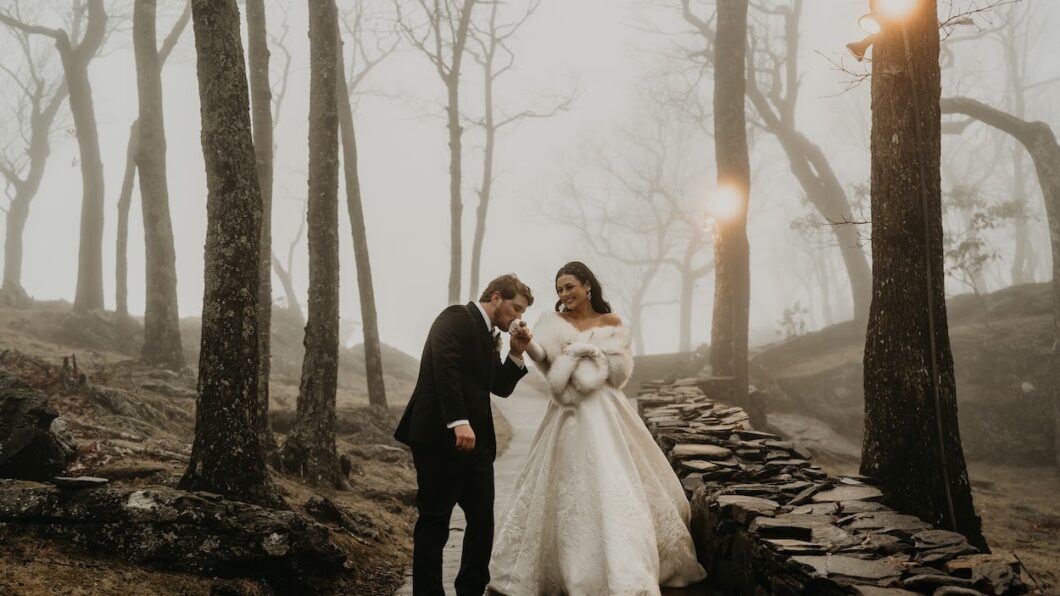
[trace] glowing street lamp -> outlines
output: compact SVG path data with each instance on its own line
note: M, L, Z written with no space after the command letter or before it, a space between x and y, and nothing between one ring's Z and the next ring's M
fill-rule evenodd
M904 20L910 17L917 9L921 5L923 0L875 0L872 4L872 14L882 21L887 21L894 22Z
M743 194L739 188L732 184L725 183L716 188L711 199L711 204L710 209L711 215L710 219L718 223L725 224L733 221L740 217L744 211L744 203Z
M870 13L861 16L858 21L858 25L867 35L863 40L850 43L846 46L856 60L860 63L864 60L869 48L874 44L877 35L882 32L884 24L900 23L906 20L916 12L923 0L870 0Z

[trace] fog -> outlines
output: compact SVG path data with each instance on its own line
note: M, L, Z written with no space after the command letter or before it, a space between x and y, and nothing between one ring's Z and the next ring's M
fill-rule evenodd
M595 253L583 233L555 220L570 200L564 180L592 181L597 173L585 171L590 147L620 144L622 131L649 125L654 111L644 98L681 74L698 69L686 53L699 42L680 15L680 2L629 0L544 1L511 42L515 68L498 82L497 109L509 114L528 109L546 110L573 92L570 108L550 118L530 118L502 132L498 144L496 178L484 248L482 283L499 273L516 272L533 288L538 300L526 317L532 322L554 303L553 274L565 261L579 259L599 270L605 291L622 285L625 269ZM355 110L361 179L382 341L417 356L432 318L445 306L449 265L448 157L443 86L425 56L403 43L365 78ZM751 343L779 340L785 310L799 303L806 331L826 325L818 283L811 280L813 255L824 254L834 280L830 295L834 322L851 316L850 296L837 249L828 234L822 248L792 230L792 221L812 213L776 141L759 127L751 127L753 185L748 230L752 254ZM844 45L864 37L856 21L868 9L864 0L814 0L805 4L800 52L801 91L798 112L799 129L824 150L847 190L868 181L869 82L856 80L867 68L852 61ZM1051 33L1060 23L1060 4L1046 0L1029 0L970 16L974 24L953 28L945 42L943 96L962 94L1002 108L1010 107L998 43L980 38L1007 10L1034 10L1023 39L1035 44L1022 79L1029 85L1025 117L1060 127L1060 37ZM176 245L180 315L196 317L202 305L206 194L193 41L190 25L163 72L170 197ZM72 300L76 276L81 188L77 147L67 107L63 107L43 183L33 203L25 234L23 286L33 298ZM269 27L275 35L287 18L286 45L292 57L289 86L277 123L273 228L274 250L283 260L305 214L309 71L305 3L269 2ZM138 112L128 3L113 3L108 12L117 27L90 68L106 178L104 277L107 309L114 308L115 218L129 129ZM979 124L972 124L962 137L944 139L944 190L973 176L986 196L1003 197L1011 185L1011 169L985 167L996 154L975 147L1003 143L1007 161L1013 142ZM649 298L660 303L644 311L645 352L675 352L679 325L676 276L665 268L650 286ZM713 143L704 131L682 121L689 175L682 200L707 216L714 176ZM481 177L482 131L467 124L464 140L464 297L469 298L482 288L467 288L477 186ZM1014 233L1010 222L982 231L994 253L982 274L987 290L1008 285ZM129 309L143 314L144 254L137 190L130 216ZM1048 279L1048 245L1038 186L1028 168L1031 245L1038 251L1035 280ZM359 313L348 218L341 213L342 318L357 321ZM709 341L713 282L708 274L695 284L692 344ZM465 59L461 88L462 111L474 119L482 112L481 71L475 60ZM7 152L23 150L11 115L18 94L8 78L0 89L0 105L5 109L0 134ZM372 26L385 44L395 39L391 0L368 2L377 16ZM305 299L307 264L304 236L294 251L295 286ZM0 35L0 62L13 71L22 59L11 35ZM159 38L163 36L183 6L183 1L161 0ZM37 22L58 24L64 3L41 3ZM35 51L48 56L52 77L60 73L58 58L48 39L34 39ZM710 75L694 91L709 107ZM526 2L507 2L501 13L520 15ZM956 276L947 282L950 294L970 291ZM952 14L977 5L965 1L941 9ZM274 84L283 58L274 48L272 58ZM628 308L617 293L608 291L618 313ZM868 225L861 234L868 253ZM709 243L700 261L710 261ZM274 277L274 297L283 295ZM339 0L340 13L353 4ZM855 216L868 220L867 206Z

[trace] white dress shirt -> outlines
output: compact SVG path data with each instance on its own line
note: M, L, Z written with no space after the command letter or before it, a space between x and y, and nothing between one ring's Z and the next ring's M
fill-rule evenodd
M496 331L495 327L480 302L474 300L474 304L479 311L487 327L490 331L491 335ZM510 360L521 368L526 368L522 358L513 354L509 353L508 357ZM451 429L463 425L469 425L469 421L465 419L461 419L448 423L446 427Z

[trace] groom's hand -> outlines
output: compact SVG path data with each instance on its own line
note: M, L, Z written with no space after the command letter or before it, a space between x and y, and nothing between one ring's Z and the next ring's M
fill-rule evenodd
M527 325L523 324L514 330L515 331L511 334L510 345L510 351L521 357L533 337L532 333Z
M456 435L456 448L460 451L469 452L474 449L476 442L476 436L469 423L453 427Z

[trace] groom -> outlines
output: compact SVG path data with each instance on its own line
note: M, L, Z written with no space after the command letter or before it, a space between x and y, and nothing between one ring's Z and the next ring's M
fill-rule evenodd
M526 371L521 355L532 337L525 324L511 336L509 357L502 363L499 356L501 330L506 330L534 301L531 290L514 275L504 275L492 280L477 302L447 307L433 322L423 351L417 383L394 437L411 447L418 483L416 503L419 516L414 530L413 591L415 596L443 596L442 555L449 533L449 523L454 506L459 504L467 519L461 562L455 585L458 596L482 596L489 579L488 567L493 541L494 478L493 465L497 450L489 394L508 397Z

